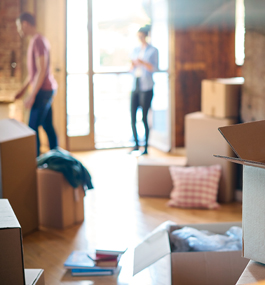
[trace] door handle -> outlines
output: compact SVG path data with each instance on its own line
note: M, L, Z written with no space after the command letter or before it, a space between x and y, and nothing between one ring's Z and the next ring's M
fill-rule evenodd
M11 52L10 64L11 68L11 77L14 77L15 75L15 69L17 65L16 61L16 57L15 52L13 49Z

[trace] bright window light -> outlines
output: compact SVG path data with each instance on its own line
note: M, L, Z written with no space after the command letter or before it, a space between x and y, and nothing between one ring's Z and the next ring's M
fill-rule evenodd
M236 0L236 19L235 38L235 52L236 64L240 66L244 65L245 53L245 47L244 49L245 43L245 9L244 0Z

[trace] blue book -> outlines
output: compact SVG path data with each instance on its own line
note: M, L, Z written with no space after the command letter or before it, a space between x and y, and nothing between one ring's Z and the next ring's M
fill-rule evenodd
M69 256L65 262L64 265L65 268L70 269L78 269L95 270L93 271L97 270L97 272L105 270L112 271L112 274L116 267L100 267L96 266L94 261L90 258L89 253L90 252L84 251L73 251Z
M71 272L72 276L103 276L112 275L114 274L114 270L104 269L72 269Z

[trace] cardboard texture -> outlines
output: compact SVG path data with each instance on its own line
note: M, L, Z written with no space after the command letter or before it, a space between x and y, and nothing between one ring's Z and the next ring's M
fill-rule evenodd
M244 285L257 282L260 281L265 280L265 265L263 264L252 261L249 261L249 262L246 267L239 279L236 285Z
M44 270L42 269L25 269L25 275L26 285L45 285L44 276Z
M217 129L222 126L232 125L238 122L234 119L227 119L229 118L220 119L207 116L200 112L192 113L185 116L185 143L188 166L208 166L216 164L220 164L222 167L222 172L218 194L218 201L224 203L231 202L234 198L236 187L236 166L228 161L217 160L212 154L218 153L222 153L228 156L233 156L233 151L222 138Z
M150 158L140 157L138 160L138 186L139 196L159 197L168 198L170 197L170 194L173 188L173 184L169 170L169 166L183 166L183 167L187 165L187 161L186 157L178 157L156 158Z
M38 196L39 212L39 225L46 227L58 228L62 229L74 225L74 224L83 222L84 218L84 206L83 199L85 195L82 187L80 185L78 188L74 189L68 182L64 177L62 173L54 171L48 169L44 169L38 168L37 171Z
M234 285L243 271L249 261L241 257L241 251L213 252L185 252L181 253L175 252L171 252L168 235L168 227L170 232L180 228L180 226L170 225L170 223L166 222L153 231L144 241L135 248L134 261L134 275L165 256L170 255L171 259L171 284L176 285L180 284L199 285L224 285ZM190 226L200 230L208 230L216 233L223 234L232 226L241 226L241 223L220 223L216 224L203 224L181 225L182 226Z
M25 125L12 119L0 120L0 198L7 198L11 205L21 225L23 234L26 234L35 230L38 228L37 190L36 179L36 143L35 132Z
M220 79L216 79L208 80L209 79L202 80L201 106L202 112L207 115L212 116L219 118L227 118L232 117L236 118L239 116L240 104L241 87L244 83L244 79L239 77L239 78Z
M265 153L264 149L265 135L264 133L265 121L257 121L259 122L254 122L225 127L219 129L221 133L234 151L237 154L238 158L219 156L225 160L229 160L243 165L243 237L243 256L258 262L265 263L265 249L264 245L265 227L265 197L264 193L265 177Z
M10 103L8 102L1 102L0 100L0 120L9 118L10 108Z
M24 285L24 267L23 258L22 239L21 228L19 223L7 199L0 199L0 253L0 278L1 284L9 284Z

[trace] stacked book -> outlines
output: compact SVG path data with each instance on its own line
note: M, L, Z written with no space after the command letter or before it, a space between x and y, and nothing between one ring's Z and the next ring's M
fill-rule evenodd
M112 275L116 273L118 269L118 265L121 255L126 251L117 251L99 250L93 251L94 252L88 251L73 251L69 256L65 262L64 267L71 270L72 276L101 276Z

